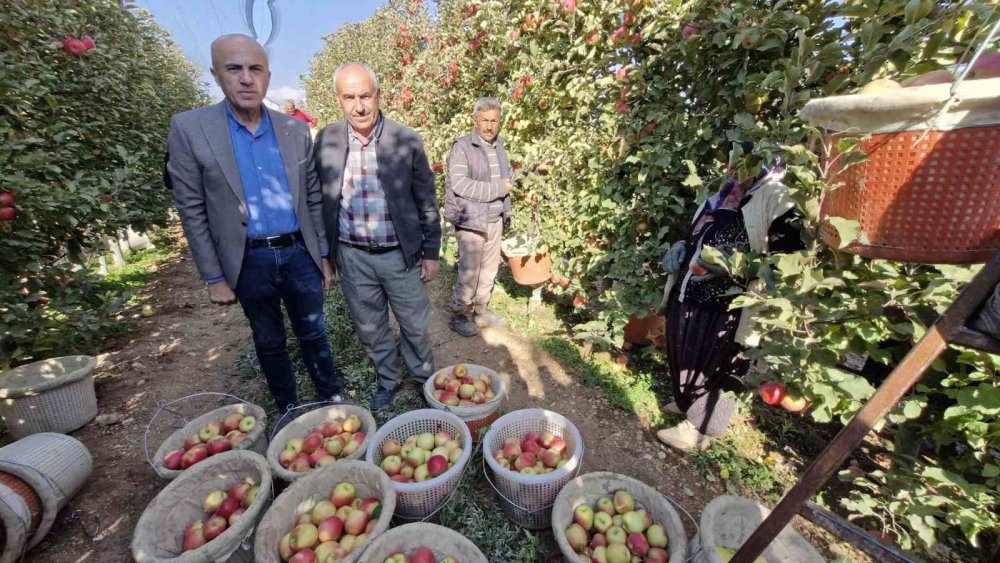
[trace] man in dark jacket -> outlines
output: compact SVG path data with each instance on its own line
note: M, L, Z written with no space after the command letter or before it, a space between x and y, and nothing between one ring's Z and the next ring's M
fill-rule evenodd
M402 358L411 376L421 385L435 370L427 329L431 306L425 286L436 276L441 242L441 229L433 176L420 137L413 131L385 117L379 111L380 92L376 75L366 64L348 63L337 69L333 77L337 99L346 119L324 128L316 138L315 153L323 194L323 215L330 251L359 339L374 362L380 384L372 402L373 410L389 405L402 379L395 342L389 323L388 312L390 305L400 328Z
M503 228L509 219L512 168L505 154L503 141L499 136L501 125L501 108L497 99L486 97L476 101L472 117L475 131L456 140L448 158L448 167L445 212L445 218L455 226L459 252L458 276L451 304L452 314L450 325L452 330L463 336L470 337L478 334L478 328L507 325L505 321L489 309L489 303L501 257L500 244Z

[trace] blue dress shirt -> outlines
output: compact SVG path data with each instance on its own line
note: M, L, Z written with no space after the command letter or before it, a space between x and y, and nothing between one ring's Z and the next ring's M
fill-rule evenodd
M254 134L238 122L227 100L225 104L236 162L241 180L248 214L247 235L249 239L261 239L296 232L300 229L294 210L292 198L284 168L284 164L267 110L262 107L262 122ZM222 281L222 277L204 280L210 283Z
M288 185L281 153L266 109L262 109L262 123L253 134L243 125L239 123L227 102L226 107L234 150L248 212L248 239L261 239L299 231L299 225L295 215L291 192Z

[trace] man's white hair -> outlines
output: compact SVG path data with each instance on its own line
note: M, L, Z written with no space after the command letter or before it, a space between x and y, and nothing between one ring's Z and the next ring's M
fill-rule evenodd
M349 62L339 65L333 74L333 77L335 92L339 94L337 91L337 83L341 73L347 68L356 66L364 69L367 73L370 80L374 87L375 92L379 92L379 84L378 79L373 69L368 64L357 62Z
M498 99L491 97L481 97L475 102L473 110L473 116L478 117L479 113L484 111L499 110L502 114L502 109Z

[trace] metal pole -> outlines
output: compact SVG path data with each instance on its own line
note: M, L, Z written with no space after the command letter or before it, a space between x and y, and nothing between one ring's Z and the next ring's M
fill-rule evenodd
M870 430L892 410L898 402L922 376L931 363L940 356L954 336L964 327L966 321L992 293L1000 280L1000 251L976 276L881 385L849 424L840 432L748 539L733 558L730 563L752 563L799 511L800 507L819 490L864 438Z

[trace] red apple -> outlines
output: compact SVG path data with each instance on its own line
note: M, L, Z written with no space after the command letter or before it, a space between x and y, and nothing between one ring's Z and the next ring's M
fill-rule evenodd
M0 192L0 207L12 207L14 203L14 199L10 192Z
M250 481L245 481L231 488L228 494L230 498L234 498L242 503L245 499L249 491L254 484Z
M302 450L305 454L310 454L317 450L323 444L323 435L317 431L309 434L303 439Z
M164 466L168 469L173 470L177 470L181 469L182 463L182 458L185 453L183 450L176 450L169 453L164 459Z
M182 551L185 552L199 548L205 544L206 540L204 532L204 526L202 520L196 520L187 527L184 533Z
M208 448L204 445L200 444L188 450L182 457L181 462L181 468L186 469L206 459L209 455Z
M208 519L204 525L204 533L206 541L210 541L225 531L228 526L228 522L226 518L218 515L215 515Z
M215 513L215 515L227 519L235 511L240 508L240 501L231 497L227 497L222 503Z
M215 455L231 449L231 443L225 436L216 436L207 441L207 448L210 455Z
M240 422L244 416L239 413L233 413L225 417L222 424L222 433L228 433L235 430L238 430Z
M311 549L307 548L297 552L289 559L289 563L317 563L315 552Z
M228 518L228 524L230 527L234 525L243 514L244 514L246 510L244 507L240 507L233 512Z
M424 547L420 547L413 552L410 557L410 563L436 563L435 554L428 548Z
M202 443L202 440L195 434L190 436L185 440L184 445L184 450L186 451Z
M65 38L63 41L63 47L64 51L70 54L79 56L84 54L87 50L87 46L82 40L74 38Z
M429 474L433 477L436 477L442 474L448 470L448 461L444 456L438 455L434 455L428 460L427 465Z
M331 516L323 520L318 527L318 536L319 542L324 543L330 541L339 541L344 531L344 522L335 516Z
M772 406L780 403L786 394L786 389L784 385L778 382L771 381L760 385L759 392L765 403Z

